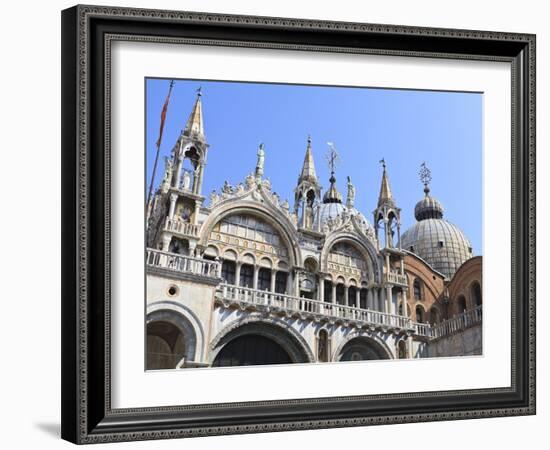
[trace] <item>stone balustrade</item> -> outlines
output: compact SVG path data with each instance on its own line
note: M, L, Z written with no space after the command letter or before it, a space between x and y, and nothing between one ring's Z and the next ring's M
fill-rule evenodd
M158 268L178 273L184 273L196 275L203 277L215 279L220 279L221 275L221 265L218 261L213 261L177 254L152 249L148 248L146 258L146 265L151 268Z
M406 286L408 285L407 276L405 275L401 275L400 273L396 272L387 272L385 273L384 274L384 281L388 283L391 283L397 285Z
M413 330L412 321L408 318L376 311L325 302L266 291L262 291L250 288L240 287L226 284L222 284L218 287L217 296L221 301L225 301L254 306L268 307L292 314L296 313L328 318L335 321L346 321L357 322L361 324L390 329Z
M482 306L480 305L473 309L465 311L464 313L460 314L438 324L433 325L431 328L431 338L439 338L461 331L469 327L480 324L482 321Z
M165 222L165 225L164 229L173 233L176 233L184 236L197 237L199 236L199 225L197 225L179 220L167 218Z

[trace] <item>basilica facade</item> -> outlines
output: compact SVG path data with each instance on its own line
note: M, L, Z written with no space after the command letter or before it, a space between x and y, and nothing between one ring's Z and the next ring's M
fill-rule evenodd
M348 176L345 185L345 200L337 185L334 148L329 153L331 175L324 193L315 168L311 138L304 142L304 160L297 179L292 204L278 197L264 173L266 151L262 144L257 150L257 163L248 176L235 186L224 182L219 190L203 195L202 188L209 148L203 124L202 99L199 91L188 120L165 163L163 179L147 207L146 302L147 369L325 362L469 355L481 354L482 304L482 257L473 255L469 241L458 227L444 219L443 205L429 192L430 171L423 166L424 194L414 209L416 225L401 232L401 209L392 194L388 169L382 160L379 198L368 218L355 207L356 188Z

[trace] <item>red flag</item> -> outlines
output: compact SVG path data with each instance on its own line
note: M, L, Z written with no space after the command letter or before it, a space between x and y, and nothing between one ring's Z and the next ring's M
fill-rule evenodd
M159 147L162 139L163 131L169 102L173 85L174 85L174 81L172 80L170 84L169 91L162 110L161 115L160 128L159 133L159 137L156 143L157 147Z

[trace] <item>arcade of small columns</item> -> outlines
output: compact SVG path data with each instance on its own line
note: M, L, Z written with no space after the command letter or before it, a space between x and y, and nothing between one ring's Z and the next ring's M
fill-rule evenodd
M360 287L353 277L347 280L340 274L319 273L315 274L302 269L284 270L277 268L269 267L272 263L256 264L252 255L246 254L243 258L229 259L219 258L222 265L222 277L226 283L234 286L292 296L299 296L318 301L394 314L399 313L393 310L392 300L394 288L400 294L399 315L407 316L406 309L401 307L406 301L406 287L394 287L390 284L379 285L371 283L367 286L364 281ZM311 280L312 278L316 280L311 289L303 289L300 283L304 280ZM386 274L391 272L389 252L385 252ZM400 274L404 275L403 260L400 264ZM332 282L336 277L336 283Z

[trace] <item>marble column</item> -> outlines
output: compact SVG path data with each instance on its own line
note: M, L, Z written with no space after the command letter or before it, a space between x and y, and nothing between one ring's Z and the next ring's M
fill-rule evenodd
M193 217L193 222L192 220L193 225L197 225L199 216L200 206L201 206L199 202L197 201L195 204L194 212Z
M162 251L167 252L169 251L169 247L172 236L169 234L165 233L163 236L162 241Z
M407 306L407 291L406 289L402 289L402 297L403 311L403 315L406 317L408 317Z
M260 267L256 265L252 267L254 267L253 284L253 289L258 289L258 275Z
M170 193L170 198L169 217L171 219L173 219L175 213L175 209L176 203L178 196L176 193L172 193L171 195Z
M349 306L349 287L346 285L344 285L344 304L347 306Z
M271 270L270 290L272 293L275 292L276 279L276 275L277 271L274 269Z
M389 314L393 314L393 307L392 302L393 304L392 294L392 290L390 286L387 286L386 289L386 312Z
M240 286L240 275L241 267L242 263L237 261L236 263L235 282L235 286Z
M375 309L373 305L373 291L372 289L368 289L367 292L367 309L372 310L374 310Z
M290 270L287 274L287 279L286 294L289 295L293 295L292 287L293 283L292 271Z

